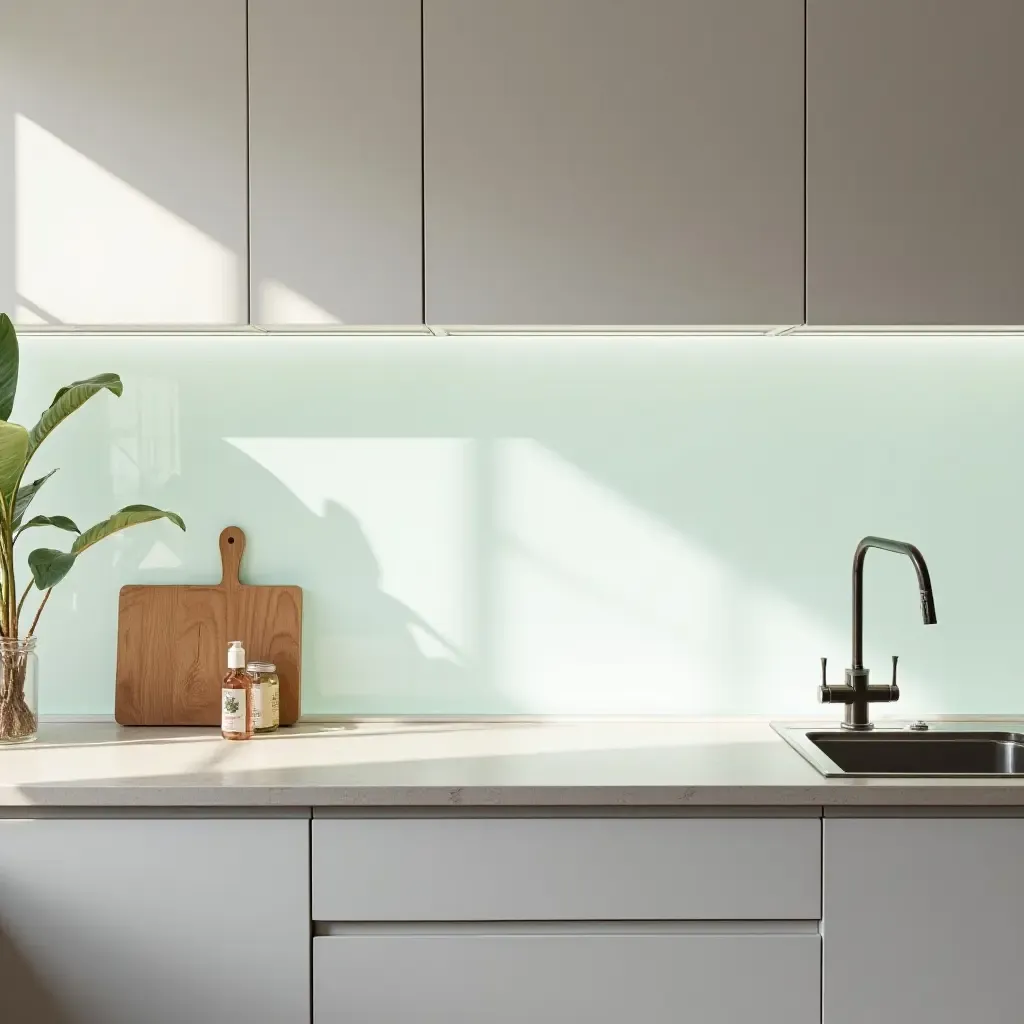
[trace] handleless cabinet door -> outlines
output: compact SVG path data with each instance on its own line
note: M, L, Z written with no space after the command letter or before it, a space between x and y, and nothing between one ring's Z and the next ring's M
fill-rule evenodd
M253 322L273 326L316 323L407 325L422 323L422 273L420 0L249 0L251 296Z
M803 318L803 0L424 0L424 189L427 321L443 325L799 324Z
M1024 888L1020 882L1024 862L1024 819L832 819L824 818L823 891L823 1024L857 1024L906 1021L953 1024L974 1020L1019 1020L1024 1002L1024 977L1019 966L1024 939Z
M497 932L476 934L392 934L319 937L314 940L314 1018L318 1024L562 1024L572 1021L590 1024L679 1024L690 1020L702 1024L820 1024L820 937L816 934L769 935L765 934L502 934Z
M815 818L650 818L366 819L317 817L312 826L312 896L314 917L319 921L758 920L817 920L820 916L820 821Z
M0 820L0 1020L13 1024L178 1024L215 1021L221 1024L283 1024L310 1020L309 963L308 820L120 819Z
M0 307L21 324L103 325L238 324L247 321L246 272L246 2L237 0L0 0Z
M1024 133L1022 129L1024 2L1009 0L807 0L807 317L811 324L1024 324Z

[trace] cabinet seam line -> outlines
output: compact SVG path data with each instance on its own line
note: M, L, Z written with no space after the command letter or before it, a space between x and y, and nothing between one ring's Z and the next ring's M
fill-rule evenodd
M424 0L420 0L420 100L421 160L420 164L421 180L420 184L421 214L421 317L424 326L427 322L426 265L426 251L425 186L425 55L425 41Z
M244 7L245 39L245 195L246 221L245 229L246 299L246 323L252 326L252 273L251 244L252 216L251 191L251 118L250 31L250 0L245 0Z

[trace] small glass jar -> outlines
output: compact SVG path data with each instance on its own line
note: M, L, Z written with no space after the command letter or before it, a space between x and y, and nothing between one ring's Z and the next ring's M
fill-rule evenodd
M253 680L252 690L253 700L253 727L255 732L260 733L272 732L280 727L280 683L274 663L261 661L250 661L247 666L247 671Z

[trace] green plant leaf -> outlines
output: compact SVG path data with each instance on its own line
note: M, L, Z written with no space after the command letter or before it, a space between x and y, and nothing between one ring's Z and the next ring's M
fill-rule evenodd
M80 554L103 539L130 527L161 519L168 519L184 531L185 525L181 517L174 513L146 505L131 505L121 509L103 521L91 527L76 538L69 553L44 548L32 550L27 559L37 588L42 591L54 586L66 576Z
M25 428L17 424L6 422L0 422L0 498L3 502L5 519L9 516L13 522L13 507L15 503L15 493L25 465L29 443L29 436Z
M34 549L28 556L28 563L36 586L40 591L44 591L54 586L64 578L73 566L76 560L75 554L52 549Z
M12 322L6 313L1 313L0 318L0 420L5 421L9 420L13 407L17 388L19 371L19 349L17 335Z
M12 525L15 528L20 527L22 519L30 504L45 482L58 471L54 469L42 477L20 487L17 493L14 506L14 517Z
M50 516L38 515L22 525L19 533L34 527L49 526L70 532L80 534L81 532L75 523L69 518L65 516Z
M178 514L146 505L131 505L123 508L103 521L89 528L74 541L71 551L75 556L109 536L133 526L161 519L168 519L184 532L185 528L184 522Z
M34 453L45 438L65 419L84 404L90 397L106 389L118 397L123 393L123 385L119 376L113 373L104 373L81 381L77 381L58 390L50 406L42 415L30 434L29 458Z

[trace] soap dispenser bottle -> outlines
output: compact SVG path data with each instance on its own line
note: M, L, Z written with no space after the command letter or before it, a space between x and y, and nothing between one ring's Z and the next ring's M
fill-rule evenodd
M252 677L245 671L246 655L241 641L232 641L229 645L227 656L228 671L222 683L221 707L222 711L222 736L229 740L242 740L251 739L253 735L253 714Z

